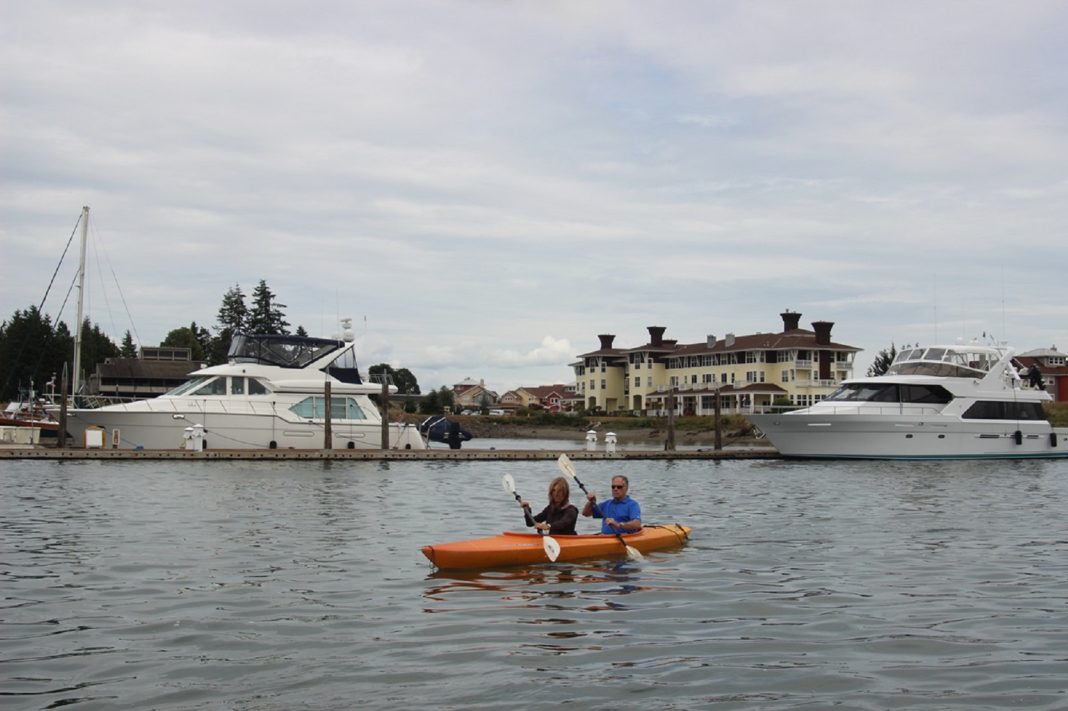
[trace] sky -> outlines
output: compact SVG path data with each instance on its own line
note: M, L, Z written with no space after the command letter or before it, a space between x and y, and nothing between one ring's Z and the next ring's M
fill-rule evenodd
M598 349L597 334L615 334L617 348L643 345L653 324L681 343L782 329L782 310L801 312L801 322L834 321L833 341L859 348L855 375L892 344L1002 339L1021 351L1068 345L1068 4L1061 2L792 1L536 2L293 1L0 2L0 320L41 302L84 204L91 207L86 314L118 343L128 329L145 346L192 322L213 329L223 294L236 285L248 296L262 279L274 292L293 328L334 337L340 317L354 319L362 368L381 362L412 371L424 391L471 378L502 394L517 387L572 382L575 356ZM74 302L62 305L76 269L76 239L45 302L44 311L73 325Z

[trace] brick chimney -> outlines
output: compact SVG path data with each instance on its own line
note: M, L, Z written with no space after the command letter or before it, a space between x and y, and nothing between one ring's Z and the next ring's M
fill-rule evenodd
M614 334L602 334L597 336L600 340L600 350L608 350L612 349L615 336Z
M650 335L650 344L655 347L660 347L663 343L663 334L667 327L655 326L648 326L647 329Z
M783 333L793 330L797 330L799 327L799 321L802 314L786 310L780 314L783 321Z
M815 343L818 345L830 345L831 341L830 336L834 323L825 321L816 321L811 324L815 333Z

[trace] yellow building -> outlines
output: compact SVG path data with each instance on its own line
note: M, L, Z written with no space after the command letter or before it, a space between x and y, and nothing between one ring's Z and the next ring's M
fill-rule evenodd
M801 314L787 310L781 314L783 329L778 333L761 333L739 336L729 333L721 340L710 334L704 343L686 344L663 338L665 327L649 326L650 342L635 348L621 349L614 347L614 335L600 334L600 349L580 355L580 360L572 364L584 408L609 413L666 414L669 393L674 391L676 413L686 415L712 415L718 393L722 412L753 412L779 402L802 406L816 402L832 392L844 380L852 376L854 358L860 348L831 342L832 321L812 322L813 331L799 328Z

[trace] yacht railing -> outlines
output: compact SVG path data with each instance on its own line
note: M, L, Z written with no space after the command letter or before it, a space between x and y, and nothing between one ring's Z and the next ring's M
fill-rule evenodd
M939 415L943 408L924 405L906 404L889 405L855 404L830 405L823 401L817 414L826 415ZM807 406L756 406L754 410L755 414L780 414L805 408Z

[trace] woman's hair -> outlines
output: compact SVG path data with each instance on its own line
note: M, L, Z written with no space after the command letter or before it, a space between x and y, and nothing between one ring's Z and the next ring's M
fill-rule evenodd
M560 476L553 479L550 484L548 498L550 504L553 504L552 492L559 486L563 490L565 502L569 501L570 488L567 479L564 477Z

